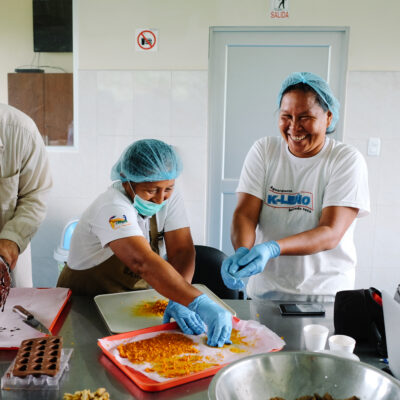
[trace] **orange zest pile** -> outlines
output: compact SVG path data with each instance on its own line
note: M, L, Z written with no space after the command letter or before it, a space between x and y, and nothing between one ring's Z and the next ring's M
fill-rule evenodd
M145 368L145 372L149 373L154 372L165 378L173 378L186 376L221 364L223 360L223 355L220 351L212 357L201 355L197 344L191 338L179 333L167 333L163 332L158 335L151 338L119 345L117 348L121 357L126 358L131 362L135 364L140 364L149 363L150 367ZM253 346L254 342L247 340L247 336L242 336L238 330L233 329L231 336L232 345L225 345L222 347L227 348L234 353L240 353L248 351L245 347ZM204 339L206 344L207 338Z
M224 343L223 348L227 348L233 353L240 353L247 352L248 350L239 346L251 347L255 345L255 341L246 341L247 337L241 335L239 330L235 329L232 329L230 340L232 341L232 344L225 344ZM208 339L209 338L205 337L204 338L203 344L207 345L207 341Z
M199 350L196 343L191 339L182 334L176 333L163 333L152 338L119 345L118 350L121 357L126 358L133 363L137 364L150 363L151 367L145 369L146 372L156 372L161 376L167 378L182 377L193 373L202 371L208 368L219 365L208 357L204 357L198 354Z
M252 344L248 341L243 340L248 338L247 337L241 335L239 330L235 329L232 329L232 331L230 339L234 345L243 345L248 346Z
M247 352L247 350L239 346L244 346L248 347L254 345L254 343L249 341L246 341L247 337L241 335L239 330L233 329L232 330L232 331L230 339L232 341L232 345L224 345L224 347L229 347L229 350L233 353L242 353Z
M141 316L155 316L162 317L168 304L168 300L158 300L156 301L143 301L134 307L133 307L132 311L134 315Z

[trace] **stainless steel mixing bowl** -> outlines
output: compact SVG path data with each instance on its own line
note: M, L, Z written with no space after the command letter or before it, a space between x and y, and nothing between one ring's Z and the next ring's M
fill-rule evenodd
M335 398L342 399L356 395L362 400L400 400L400 382L378 369L367 364L322 353L300 352L278 352L251 356L237 361L221 369L214 377L209 387L208 394L210 400L268 400L272 397L278 396L289 400L293 400L301 396L319 393L322 397L327 391Z

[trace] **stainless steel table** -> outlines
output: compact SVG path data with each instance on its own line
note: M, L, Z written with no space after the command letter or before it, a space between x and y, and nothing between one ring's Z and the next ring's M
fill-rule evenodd
M137 399L141 400L204 399L208 398L207 392L211 377L160 392L146 392L140 389L131 381L105 356L97 345L97 339L110 335L99 314L92 298L79 296L73 296L70 304L62 315L65 319L58 333L63 336L64 348L74 348L69 365L69 371L65 373L61 381L59 390L35 391L1 391L0 398L7 400L23 400L27 399L44 400L61 400L64 392L72 393L78 390L89 389L93 391L100 387L105 387L110 394L112 400ZM227 304L236 310L238 318L256 320L265 325L284 338L286 345L283 351L298 350L304 350L304 341L302 333L303 326L312 323L317 323L327 326L333 335L333 303L325 303L326 315L322 317L282 317L280 313L276 302L248 300L225 300ZM357 346L356 354L360 356L361 360L380 368L385 366L377 356ZM9 365L16 355L16 351L8 351L2 350L0 354L0 376L2 376Z

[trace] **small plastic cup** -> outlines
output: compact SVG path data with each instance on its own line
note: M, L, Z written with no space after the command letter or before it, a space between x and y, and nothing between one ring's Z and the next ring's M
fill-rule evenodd
M306 349L309 351L320 351L325 349L326 341L328 336L329 330L328 328L322 325L314 324L309 324L311 325L306 325L303 329L304 336Z
M356 341L352 337L345 335L334 335L329 338L329 347L331 351L340 351L349 353L353 353L355 347Z

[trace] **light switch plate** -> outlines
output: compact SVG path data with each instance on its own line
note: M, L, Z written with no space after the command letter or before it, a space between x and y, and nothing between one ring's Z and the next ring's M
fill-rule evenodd
M376 137L370 137L368 143L368 147L367 154L370 156L379 156L380 154L381 141L380 138Z

